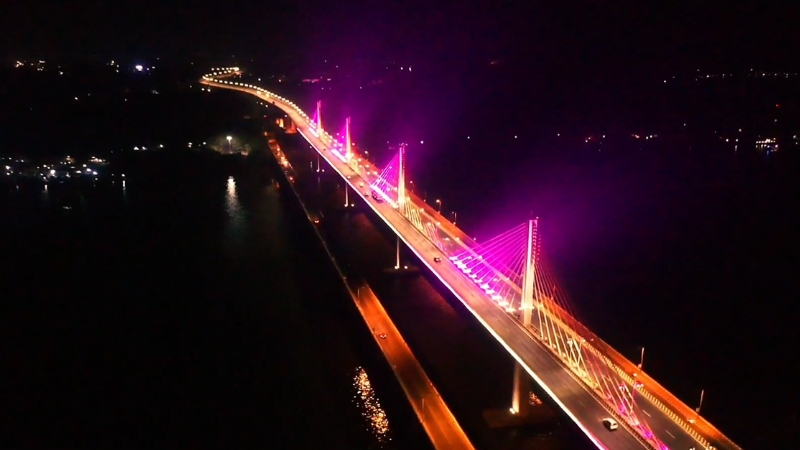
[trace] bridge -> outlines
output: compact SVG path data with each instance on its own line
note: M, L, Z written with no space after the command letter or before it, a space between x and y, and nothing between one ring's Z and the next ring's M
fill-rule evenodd
M527 373L599 449L742 449L699 414L699 410L688 406L592 332L577 319L546 260L539 256L538 219L531 219L485 242L479 244L428 204L406 189L406 145L401 144L396 155L383 166L376 165L354 149L350 134L350 117L344 125L343 136L336 138L322 124L322 103L318 101L312 117L290 100L254 85L237 81L235 76L241 74L238 68L219 68L201 78L203 84L248 93L281 109L294 122L298 131L310 145L342 178L351 189L358 193L375 213L465 307L517 362L510 390L509 416L525 417L528 409L528 389L524 387ZM603 421L612 418L620 427L612 432Z

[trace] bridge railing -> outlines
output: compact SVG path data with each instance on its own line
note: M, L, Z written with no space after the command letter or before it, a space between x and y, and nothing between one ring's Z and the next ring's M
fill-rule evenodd
M609 387L604 373L599 373L593 364L580 364L581 356L584 349L588 350L606 366L608 360L591 347L591 343L585 339L564 321L570 321L571 316L546 296L539 295L535 304L535 308L546 316L545 320L539 318L539 329L533 326L527 328L531 336L540 342L546 348L557 357L567 372L577 381L587 387L587 391L612 415L617 418L639 440L651 448L660 449L660 442L655 437L649 438L642 433L646 432L641 427L641 420L630 412L623 414L613 402L610 391L620 396L626 410L633 409L633 397L628 398L624 397L624 393L620 395L615 382ZM563 341L565 337L577 343L573 346L565 345L558 346L559 337ZM558 336L559 329L565 336ZM547 337L542 333L547 330ZM563 347L569 347L568 352ZM605 384L606 390L602 389Z
M570 321L565 326L573 330L588 342L586 347L598 357L623 380L635 387L639 381L643 385L636 390L666 414L706 448L712 447L709 439L693 427L688 421L687 417L698 416L695 412L650 377L639 370L637 366L628 360L587 328L576 319L554 302L549 302L548 306L556 311L560 310L560 315ZM713 427L703 427L697 422L700 429L712 439L720 441L727 449L742 450ZM658 391L671 397L670 408L658 397L647 389Z
M552 353L557 357L556 360L573 379L587 388L586 390L611 416L616 418L629 432L634 437L645 447L655 450L664 450L658 446L658 442L651 441L641 434L641 431L628 421L630 418L623 415L614 407L610 406L607 398L600 394L604 394L601 387L595 382L589 379L588 370L584 368L585 374L581 374L571 363L569 359L560 354L549 339L542 334L542 330L533 326L526 327L520 322L518 325L543 347Z

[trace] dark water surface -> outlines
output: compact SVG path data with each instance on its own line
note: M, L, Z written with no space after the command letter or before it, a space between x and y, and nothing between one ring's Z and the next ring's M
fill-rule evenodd
M211 170L170 177L128 172L125 183L106 181L79 190L58 186L6 186L0 192L2 261L0 397L2 401L0 445L16 447L156 447L395 448L424 448L411 412L340 284L304 219L273 185L268 175L243 172L232 175Z

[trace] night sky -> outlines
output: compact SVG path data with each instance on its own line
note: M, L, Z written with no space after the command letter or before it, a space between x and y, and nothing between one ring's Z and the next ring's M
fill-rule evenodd
M691 2L687 1L591 1L565 0L557 2L526 1L506 2L479 0L456 2L423 1L314 0L309 2L233 0L214 2L192 0L155 2L139 0L121 2L104 0L51 1L43 2L12 0L2 2L0 52L11 57L142 54L177 55L192 49L262 58L288 52L308 54L307 60L334 54L340 59L398 59L416 63L479 58L516 58L535 65L574 67L645 68L661 69L680 65L747 66L755 64L767 69L784 69L800 50L800 28L795 25L800 12L797 2L765 0Z

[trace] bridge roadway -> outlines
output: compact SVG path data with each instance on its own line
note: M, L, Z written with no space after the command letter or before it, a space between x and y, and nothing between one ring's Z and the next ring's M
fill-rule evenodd
M377 298L368 286L363 286L352 293L358 308L367 323L372 329L373 335L400 382L431 441L438 450L474 450L473 446L440 395L427 376L400 333ZM385 338L380 337L383 333Z
M608 431L601 423L602 418L611 416L605 404L601 403L554 355L503 310L490 302L483 291L451 264L447 262L446 256L395 209L386 202L377 202L370 197L363 199L380 217L501 344L526 370L529 374L579 427L599 449L636 449L649 448L634 431L622 426L615 432ZM252 88L213 83L217 86L245 92L270 102L285 112L294 122L301 134L356 192L364 191L357 185L361 181L368 185L368 180L364 179L349 166L328 151L328 145L310 132L307 122L290 104L273 97L268 97ZM654 434L670 449L703 448L700 444L663 411L641 395L636 398L640 411L646 411L646 416L639 418L649 425ZM435 256L443 258L442 264L432 262Z
M475 450L470 441L439 393L436 389L371 288L363 281L354 282L345 275L318 229L315 229L316 233L367 325L371 328L373 337L390 365L434 447L443 450ZM287 178L296 177L294 169L278 145L270 142L270 149L281 165ZM294 187L290 185L310 222L314 217L308 210Z

